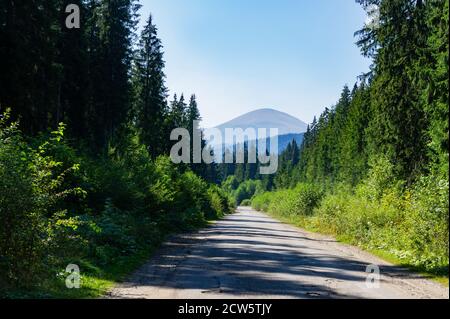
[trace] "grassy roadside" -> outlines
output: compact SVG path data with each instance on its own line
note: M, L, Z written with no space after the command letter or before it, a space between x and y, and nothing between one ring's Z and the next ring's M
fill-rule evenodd
M148 260L163 241L158 244L146 250L142 249L130 256L124 257L120 259L115 263L101 268L92 265L89 261L81 260L79 265L81 274L81 281L79 289L68 289L65 284L65 277L56 277L43 282L33 289L8 291L5 297L9 299L75 299L98 298L104 295L112 287L123 280L129 275L141 266Z
M85 299L100 298L106 294L110 289L127 278L131 274L148 261L155 252L170 236L183 233L183 231L172 231L161 237L151 248L138 250L135 254L121 258L115 263L101 268L94 266L88 261L80 261L81 283L79 289L68 289L65 284L65 279L56 276L31 290L19 290L9 291L5 297L15 299ZM217 220L209 220L195 226L192 226L184 232L192 232L213 225Z
M67 289L64 278L58 278L55 274L55 277L45 281L32 289L23 290L19 289L7 292L4 296L9 299L74 299L97 298L105 294L109 289L122 280L145 262L151 255L154 249L149 249L148 251L142 250L133 255L122 259L115 264L106 267L102 269L94 266L89 261L81 261L80 269L81 275L80 289Z
M352 239L344 236L336 236L328 230L317 226L317 223L312 223L311 217L307 217L299 215L285 215L272 212L264 212L272 217L285 223L293 225L311 232L332 236L339 242L356 246L396 266L400 266L420 274L425 278L432 280L445 286L449 287L449 276L441 276L428 272L424 269L413 265L407 264L393 254L383 250L377 249L373 249L361 245L357 245Z

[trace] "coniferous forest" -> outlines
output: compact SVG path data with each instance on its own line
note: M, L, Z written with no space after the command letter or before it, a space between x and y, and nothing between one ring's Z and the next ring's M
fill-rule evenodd
M233 211L236 205L247 205L307 229L332 235L394 261L434 276L448 278L449 206L448 48L449 42L449 0L355 0L364 8L379 7L379 21L355 31L355 37L363 55L373 60L370 72L359 76L355 85L345 85L335 105L328 106L309 126L300 146L294 141L280 154L278 172L273 175L258 175L258 164L173 164L168 155L173 144L169 137L172 129L182 127L192 132L193 121L201 119L195 94L168 96L165 73L164 47L152 18L140 16L138 0L45 0L24 1L0 0L0 296L9 298L46 297L97 297L141 264L169 234L196 229ZM83 288L74 290L65 289L66 267L70 263L83 268ZM66 6L75 3L81 10L81 28L65 28ZM138 32L139 19L146 21L144 28Z
M313 230L332 234L345 241L362 246L387 258L423 271L448 277L449 201L448 165L449 155L448 99L449 1L357 0L363 7L380 6L379 25L365 27L355 33L361 53L373 60L370 72L363 75L353 87L345 86L336 104L328 107L308 127L302 145L291 144L280 157L280 169L271 182L247 181L239 186L231 176L227 181L228 189L235 182L233 194L237 200L252 198L253 206L273 214L283 219ZM266 185L274 192L264 192Z
M204 225L209 220L230 212L232 208L225 193L217 186L209 182L215 178L208 165L174 165L168 157L171 146L169 136L172 129L178 127L190 128L192 121L201 119L194 94L188 99L181 94L168 101L165 83L163 47L151 17L139 17L139 3L133 0L93 0L79 1L67 0L23 1L1 0L0 9L0 295L16 297L87 296L95 296L103 292L111 283L137 266L169 233L189 230ZM85 270L84 288L76 291L64 288L64 278L54 275L63 272L68 264L75 264ZM67 29L65 7L73 2L81 9L81 28ZM145 28L137 34L138 18L146 20Z

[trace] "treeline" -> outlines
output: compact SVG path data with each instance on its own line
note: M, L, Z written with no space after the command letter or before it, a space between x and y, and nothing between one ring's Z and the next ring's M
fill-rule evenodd
M403 263L416 266L432 272L448 275L448 201L449 197L448 152L449 143L448 130L448 66L448 43L449 1L357 0L364 8L379 11L372 22L356 33L363 54L373 59L371 70L350 90L346 85L337 104L326 110L310 124L300 148L293 144L281 155L280 169L274 180L276 192L256 196L252 202L255 206L294 221L303 226L337 235L346 240L397 258Z
M344 181L354 185L365 175L371 161L383 157L394 165L394 176L411 184L423 175L435 174L441 178L448 178L448 1L381 1L379 26L368 26L357 33L363 54L372 58L374 62L371 71L359 85L355 85L352 91L345 87L337 104L330 109L326 109L311 125L305 135L301 152L298 176L300 180L328 182ZM376 5L379 1L358 1L365 6Z
M35 296L96 296L128 270L139 258L143 258L171 232L191 229L231 211L232 207L223 191L209 182L215 177L208 165L173 165L168 156L171 147L170 132L174 127L183 127L192 131L192 121L201 119L194 94L187 102L182 94L169 102L165 82L163 48L151 16L138 36L137 29L139 4L133 0L107 0L65 1L61 0L25 1L0 0L0 295L12 297ZM83 280L80 290L66 290L64 269L69 264L79 265ZM81 29L67 29L65 8L70 3L77 4L81 10Z
M153 158L163 154L169 154L171 143L169 136L172 129L178 127L190 128L192 121L201 119L194 94L187 102L183 95L168 103L164 69L163 48L150 15L139 37L136 33L140 6L136 0L114 0L110 1L94 0L77 1L61 0L17 2L6 0L1 0L0 23L1 28L0 67L0 109L11 108L11 117L13 121L19 120L24 133L32 136L58 128L60 122L66 123L70 138L81 144L94 155L103 155L110 146L119 147L124 139L129 135L137 134L141 142L145 144ZM80 29L66 27L65 20L68 15L65 11L67 4L76 4L80 8L81 25Z

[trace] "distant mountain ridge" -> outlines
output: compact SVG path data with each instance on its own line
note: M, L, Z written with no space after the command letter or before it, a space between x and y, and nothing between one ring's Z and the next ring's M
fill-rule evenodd
M266 128L269 135L269 128L278 128L278 153L281 153L294 139L300 146L303 140L304 132L306 132L307 124L300 120L286 113L268 108L263 108L242 115L236 118L222 124L215 128L219 129L222 133L223 138L225 138L225 129L229 128L233 129L240 128L244 130L248 128L253 128L257 130L259 128ZM225 148L232 149L232 145L227 145L224 139L223 144ZM269 138L267 138L266 144L269 148L270 144ZM215 145L214 141L212 141L211 145Z
M278 135L297 134L306 132L307 124L300 120L286 113L269 108L264 108L249 112L229 121L222 124L216 127L224 133L226 128L240 128L244 129L249 128L256 128L254 129L263 128L278 128Z

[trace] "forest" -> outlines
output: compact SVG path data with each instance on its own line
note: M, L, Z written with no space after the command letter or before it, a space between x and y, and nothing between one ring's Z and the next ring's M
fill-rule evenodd
M232 211L233 207L226 193L217 185L211 182L214 176L209 165L197 164L174 165L169 157L171 143L169 136L172 128L183 127L192 131L192 122L201 118L194 94L187 100L182 93L169 101L165 84L163 48L151 16L143 18L147 22L141 32L137 31L140 4L133 0L92 0L86 1L64 0L24 1L0 0L0 279L0 297L94 297L105 292L110 285L136 267L171 233L195 229ZM78 265L83 275L83 289L66 289L64 281L67 276L65 269L68 264ZM81 11L81 28L67 29L64 24L67 14L64 9L71 3L77 4Z
M294 141L280 154L277 174L260 176L257 164L174 164L170 159L170 131L180 127L192 132L193 121L202 119L195 94L188 97L181 93L169 98L166 85L164 49L152 17L141 17L137 0L46 0L24 1L0 0L0 297L12 298L97 297L145 261L170 234L194 230L234 211L236 205L248 205L306 229L336 236L340 240L359 246L392 261L448 281L449 242L448 98L449 0L355 0L365 9L378 8L376 23L366 25L354 34L362 54L372 60L370 71L360 76L354 85L345 85L335 105L329 106L309 126L300 145ZM66 289L67 264L77 264L82 270L82 289ZM67 4L77 4L81 10L81 28L69 29L64 26ZM140 18L146 21L144 29L137 31Z
M325 109L322 114L309 125L301 146L294 142L281 154L278 173L267 180L242 180L242 175L229 177L224 183L236 200L272 214L284 220L309 229L333 235L344 241L361 246L390 260L448 280L449 200L449 170L448 99L449 1L357 0L364 8L379 7L379 20L377 25L368 25L355 33L362 54L371 58L373 62L369 73L363 75L351 89L345 85L336 104Z

